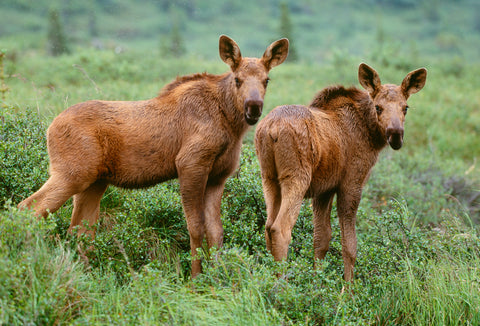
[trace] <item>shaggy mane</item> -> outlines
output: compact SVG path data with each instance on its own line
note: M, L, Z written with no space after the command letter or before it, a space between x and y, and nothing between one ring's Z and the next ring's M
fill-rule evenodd
M330 105L334 100L343 99L348 102L355 103L361 103L369 100L369 96L363 91L355 87L346 88L340 85L332 86L325 88L317 93L314 98L310 104L310 107L325 109L335 109L335 105Z
M185 83L191 82L192 81L196 81L201 79L205 79L214 76L207 73L208 72L204 72L202 73L197 73L189 75L183 76L178 76L175 80L170 83L166 85L160 90L159 95L163 95L173 90L177 87Z

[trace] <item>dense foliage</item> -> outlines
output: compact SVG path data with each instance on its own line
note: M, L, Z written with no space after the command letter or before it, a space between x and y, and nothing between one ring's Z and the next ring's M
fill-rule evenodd
M12 107L6 107L1 109L0 127L1 131L0 136L0 204L4 205L6 200L10 199L16 202L30 194L32 189L38 189L45 181L48 174L48 165L45 132L47 127L38 114L29 109L22 111Z

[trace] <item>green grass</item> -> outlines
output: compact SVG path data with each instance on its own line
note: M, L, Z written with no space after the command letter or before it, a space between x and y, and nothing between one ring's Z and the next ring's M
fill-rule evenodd
M430 324L460 325L477 324L480 317L478 271L480 240L477 233L453 218L441 224L440 230L429 230L412 226L405 208L400 207L387 217L375 216L377 225L367 230L361 227L359 231L359 256L355 283L344 292L341 277L342 262L338 248L338 231L334 232L333 248L328 254L320 270L312 270L311 253L292 251L293 256L287 263L275 264L270 256L259 252L252 254L227 240L226 248L212 254L213 259L204 262L204 273L194 280L190 280L187 273L176 270L171 262L153 262L124 274L124 281L119 282L117 272L109 266L93 267L66 243L55 236L55 224L52 219L39 223L28 214L7 206L0 214L1 245L0 250L0 282L2 286L0 293L0 322L8 324L54 324L58 323L103 325L108 324L142 324L204 325L211 324L259 325L286 324L304 325L323 324L340 325L400 324L405 325ZM288 281L275 276L278 272L288 275Z
M416 265L412 266L406 261L406 271L403 279L399 277L398 284L392 285L391 295L385 298L386 300L379 303L379 324L386 324L388 320L407 325L477 325L480 321L480 308L474 303L479 302L480 285L478 281L480 276L478 268L473 268L472 264L452 259L441 262L428 262L420 268ZM478 257L473 257L471 263L475 264L479 263Z

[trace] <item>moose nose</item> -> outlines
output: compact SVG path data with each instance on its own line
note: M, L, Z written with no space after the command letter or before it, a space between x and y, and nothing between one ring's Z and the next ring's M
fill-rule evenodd
M250 125L254 125L259 119L262 113L263 106L263 102L264 101L256 99L258 100L247 100L244 105L245 115L246 122Z
M392 149L397 150L401 148L403 144L403 140L404 130L402 127L388 127L386 130L386 134L387 140Z

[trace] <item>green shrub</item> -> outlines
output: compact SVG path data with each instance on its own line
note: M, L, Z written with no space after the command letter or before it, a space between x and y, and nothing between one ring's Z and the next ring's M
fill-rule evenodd
M6 107L0 111L0 207L9 199L16 203L30 195L42 185L48 178L48 161L46 147L46 125L37 113L30 109L23 110L13 107Z
M265 204L262 189L260 173L258 163L253 146L244 145L240 161L240 166L237 172L227 181L222 200L222 220L225 230L224 235L225 243L246 249L250 252L265 252L264 229L266 218Z
M224 226L225 232L224 236L226 245L243 248L253 255L253 253L266 254L266 249L265 238L264 234L266 218L266 208L264 199L259 164L255 153L254 146L244 144L240 161L240 166L237 172L227 181L222 202L222 221ZM313 260L313 227L311 222L312 214L308 199L302 206L292 237L292 243L290 247L290 253L294 255L301 252L303 254L307 251L311 252L312 262Z
M147 190L124 190L112 187L107 192L102 202L102 209L101 216L94 241L87 237L81 237L82 248L91 248L84 252L90 266L96 269L113 271L121 282L129 281L133 274L146 265L153 264L158 267L162 266L181 275L189 273L189 238L183 213L177 183L174 181L161 184Z

